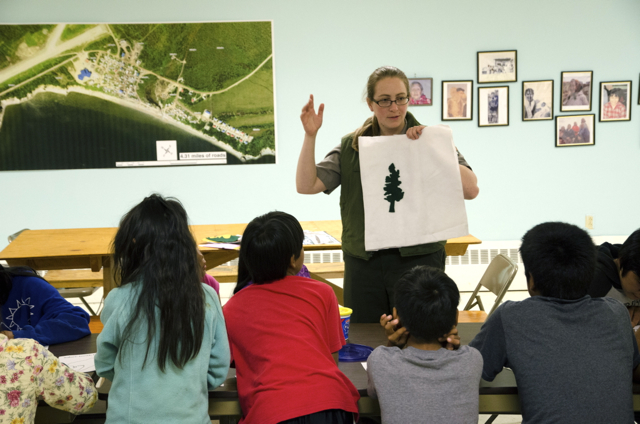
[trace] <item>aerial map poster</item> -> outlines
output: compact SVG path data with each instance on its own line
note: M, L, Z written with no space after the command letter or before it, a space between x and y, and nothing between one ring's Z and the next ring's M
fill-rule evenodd
M258 22L168 23L142 24L60 24L0 25L0 171L13 170L70 169L193 165L275 163L276 153L272 21Z

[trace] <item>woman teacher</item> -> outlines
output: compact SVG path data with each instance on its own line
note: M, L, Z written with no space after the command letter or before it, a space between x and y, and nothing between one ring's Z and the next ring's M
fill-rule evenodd
M343 230L342 242L345 264L344 289L345 305L353 309L352 322L379 322L381 314L390 314L394 304L393 293L395 283L404 272L419 264L443 269L446 256L444 248L446 241L370 252L365 250L364 239L364 209L358 149L359 136L371 136L405 134L412 140L418 139L424 127L407 111L410 91L408 79L401 70L389 66L376 69L368 79L366 101L373 114L354 132L343 137L341 143L316 165L315 160L315 147L316 135L322 124L324 104L320 105L316 114L312 95L302 110L301 119L305 132L305 137L298 163L296 177L297 191L302 194L330 193L342 184L340 201ZM475 198L479 191L476 177L462 155L457 154L465 200Z

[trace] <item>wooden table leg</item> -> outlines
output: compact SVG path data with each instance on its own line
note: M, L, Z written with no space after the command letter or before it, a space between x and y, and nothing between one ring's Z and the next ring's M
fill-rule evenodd
M103 298L106 298L108 294L112 289L116 287L113 275L112 258L108 257L103 260Z

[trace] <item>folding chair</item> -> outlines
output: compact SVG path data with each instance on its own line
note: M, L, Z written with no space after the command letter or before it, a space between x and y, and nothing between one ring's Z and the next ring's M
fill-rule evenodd
M478 304L481 311L485 310L479 294L480 289L484 287L493 293L497 296L495 302L488 315L489 317L500 304L515 276L518 268L517 264L503 254L498 254L491 262L471 296L464 310L469 310Z

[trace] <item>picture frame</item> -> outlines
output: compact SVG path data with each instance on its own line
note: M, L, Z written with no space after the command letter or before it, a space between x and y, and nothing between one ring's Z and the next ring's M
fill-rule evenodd
M477 52L477 74L478 84L492 83L517 82L517 50L503 50L501 51L489 51Z
M441 116L443 121L467 120L473 120L473 80L451 80L449 81L442 81L442 112Z
M490 87L478 87L478 127L505 126L509 125L509 86L492 86Z
M522 81L522 121L530 121L553 120L554 115L553 100L554 80L540 80L536 81Z
M432 78L411 78L409 81L409 106L432 106L433 80Z
M631 97L632 81L611 81L609 82L600 82L600 107L599 122L629 121L631 118Z
M592 93L593 71L567 71L561 73L560 108L561 112L580 111L591 111L592 107Z
M579 114L575 115L568 115L556 116L555 131L555 147L561 147L595 145L595 114Z

